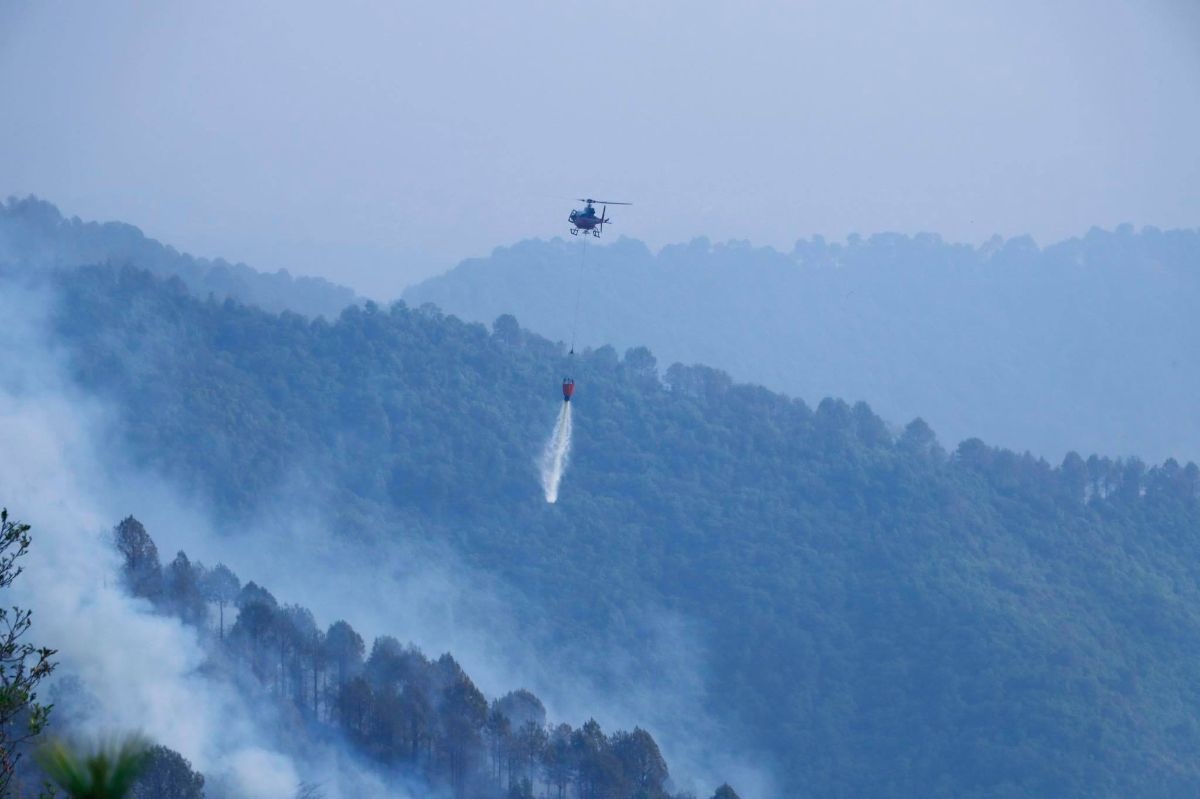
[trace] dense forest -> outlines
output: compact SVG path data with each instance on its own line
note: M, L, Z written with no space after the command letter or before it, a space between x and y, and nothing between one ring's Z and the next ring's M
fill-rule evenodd
M635 672L660 665L642 659L645 618L656 608L686 619L697 632L704 695L687 715L717 720L730 750L764 752L784 796L1179 796L1200 791L1197 665L1200 661L1200 596L1194 565L1200 557L1200 470L1195 465L1071 453L1057 465L969 439L947 453L919 418L896 432L865 405L824 398L815 407L700 366L659 366L649 350L600 347L575 356L577 448L558 505L546 505L537 486L534 459L561 401L557 384L568 361L562 348L500 316L490 328L444 315L435 308L353 306L331 321L193 296L183 283L130 268L102 266L27 275L52 294L49 338L64 352L76 383L117 409L115 449L205 499L235 541L240 524L283 496L320 505L342 542L385 550L400 540L438 541L528 599L511 610L549 629L562 647L601 639L623 642ZM299 690L283 668L267 681ZM579 664L603 675L603 659L583 657Z
M489 323L503 313L515 314L526 327L557 339L571 338L575 295L582 288L577 335L584 345L650 346L665 362L702 363L815 403L829 395L863 399L891 422L921 416L951 442L973 437L1059 461L1070 450L1154 458L1200 459L1200 414L1195 413L1200 379L1200 231L1121 227L1039 248L1030 238L994 239L981 246L953 244L933 235L882 234L836 242L817 237L798 241L791 252L701 240L652 252L636 240L620 239L610 245L591 244L581 269L581 241L527 241L470 261L404 292L412 306L430 302L469 321Z
M77 217L66 219L54 205L33 197L0 201L0 263L29 267L69 267L87 264L135 265L159 275L180 277L198 296L213 295L220 299L230 297L271 310L334 316L356 299L351 290L320 278L293 277L284 269L272 274L261 273L243 264L231 264L222 259L195 258L147 237L135 226L118 222L84 222Z
M651 734L640 728L606 734L593 719L576 728L564 723L549 723L543 702L527 689L513 691L489 701L449 653L431 660L413 645L383 634L369 645L348 621L337 620L322 628L307 607L279 602L265 586L243 581L222 563L209 569L180 552L166 564L160 561L157 545L140 522L129 516L114 529L113 540L122 557L122 576L128 591L196 630L210 652L205 671L243 685L258 713L273 715L313 745L341 739L369 766L386 778L402 777L407 785L424 785L426 793L485 799L533 799L534 795L588 799L671 799L668 766ZM200 799L205 780L177 755L160 746L133 794L158 799ZM727 785L718 796L736 796ZM312 786L307 795L320 796L319 786Z

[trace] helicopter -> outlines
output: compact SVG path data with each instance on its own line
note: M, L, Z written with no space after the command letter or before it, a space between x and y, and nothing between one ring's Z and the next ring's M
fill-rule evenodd
M590 232L593 236L600 237L604 224L612 221L605 217L607 204L618 205L632 205L632 203L579 198L578 201L586 203L584 210L572 210L567 220L574 226L570 230L571 235L578 235L579 231ZM602 211L597 215L593 205L599 201L602 205Z

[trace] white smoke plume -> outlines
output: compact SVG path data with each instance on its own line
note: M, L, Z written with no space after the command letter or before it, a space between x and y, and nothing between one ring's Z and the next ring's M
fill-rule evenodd
M112 526L111 518L91 496L103 490L104 476L81 466L93 460L80 404L57 401L42 390L41 376L13 371L13 359L3 360L8 379L0 397L0 495L15 517L33 524L34 543L21 576L13 586L13 601L34 608L31 640L58 648L59 673L74 675L94 704L87 718L81 719L76 732L140 731L185 755L197 769L222 779L236 795L290 799L299 783L295 769L287 759L252 742L261 739L235 691L200 674L204 654L194 633L173 619L152 614L147 604L131 598L120 588L118 556L104 538Z
M541 481L546 501L552 504L557 502L560 484L569 463L572 435L572 411L570 402L564 402L559 414L552 434L545 446L540 459L540 469Z
M58 649L56 681L64 679L76 701L51 713L51 732L94 737L137 731L183 755L205 776L209 795L240 799L293 799L304 780L318 782L327 798L408 796L354 769L352 763L303 762L290 752L278 732L286 727L247 699L235 684L205 669L206 653L196 631L171 618L154 613L148 602L131 597L122 587L119 557L109 538L132 484L152 485L153 479L130 471L118 477L106 464L102 431L109 427L105 410L71 388L57 357L45 347L39 318L40 297L5 284L0 298L0 442L0 504L7 506L13 519L32 524L33 544L6 602L34 610L29 642ZM55 685L42 693L54 698Z

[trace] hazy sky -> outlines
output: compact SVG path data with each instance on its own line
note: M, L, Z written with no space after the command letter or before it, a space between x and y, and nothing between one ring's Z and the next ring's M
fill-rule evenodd
M925 230L968 241L1026 232L1045 242L1120 222L1192 227L1200 219L1200 1L1038 0L778 3L651 0L528 2L72 2L0 0L0 195L35 193L86 219L122 219L183 250L328 277L382 299L461 258L521 239L562 235L575 195L634 200L638 205L613 213L618 231L656 246L701 235L788 247L798 236Z

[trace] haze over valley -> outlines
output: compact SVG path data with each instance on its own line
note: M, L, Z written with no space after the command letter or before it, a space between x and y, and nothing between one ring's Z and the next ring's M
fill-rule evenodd
M709 0L427 4L36 2L0 0L0 799L981 799L1200 796L1200 204L1200 6L1190 0L789 4Z
M1195 465L1075 453L1053 464L971 439L943 444L925 422L888 423L864 403L825 397L814 405L734 380L712 367L660 364L647 348L588 348L576 354L503 316L490 326L462 321L431 306L352 304L335 317L265 311L234 299L253 288L278 307L344 292L170 253L118 227L95 228L56 218L47 204L24 200L5 206L5 296L11 298L8 352L25 352L10 392L6 438L41 441L18 449L63 459L46 472L11 474L5 482L37 497L39 474L69 474L90 504L85 516L49 516L48 542L118 522L123 508L137 509L155 535L272 590L269 602L311 603L321 626L358 614L386 652L408 639L435 654L447 648L494 698L525 685L555 717L649 730L671 770L662 790L703 790L728 779L748 796L854 794L951 796L1023 793L1174 793L1200 780L1190 768L1161 769L1193 745L1179 718L1193 710L1187 667L1200 647L1192 579L1200 474ZM208 773L211 795L239 795L246 752L265 752L279 785L319 782L333 792L408 790L423 781L470 793L507 780L455 769L435 735L427 759L389 750L339 711L357 688L346 676L363 667L365 714L404 682L371 670L384 653L346 671L277 671L248 647L225 667L261 686L220 706L233 719L255 714L240 705L280 707L336 734L366 764L345 775L304 754L317 742L248 728L240 748L169 738ZM185 592L210 580L208 568L163 557L161 589L120 577L167 616L180 615L224 662L217 608ZM545 503L535 463L560 397L547 390L568 367L582 380L571 465L554 506ZM546 788L550 772L535 763L504 774ZM75 267L61 238L102 262ZM1150 736L1128 737L1132 717L1155 719ZM622 250L645 251L628 242L597 253L607 269ZM476 756L484 767L490 733L480 726ZM30 426L32 407L65 415ZM37 239L40 262L10 243ZM125 245L103 258L106 230ZM308 697L299 687L314 679L330 687ZM102 689L82 671L83 695ZM720 259L724 248L702 248L700 258ZM1063 768L1098 758L1105 768Z

